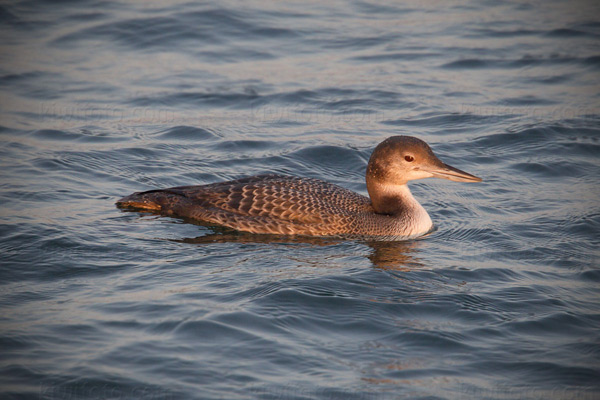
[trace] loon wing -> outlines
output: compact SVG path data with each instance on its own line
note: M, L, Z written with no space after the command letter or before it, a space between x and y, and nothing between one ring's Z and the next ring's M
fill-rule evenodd
M237 229L258 233L291 233L314 234L316 226L321 233L325 229L333 234L347 228L358 213L372 211L369 198L346 189L317 179L292 177L279 175L260 175L242 179L199 186L185 186L135 193L120 200L117 204L122 207L128 207L158 210L167 214L215 223Z

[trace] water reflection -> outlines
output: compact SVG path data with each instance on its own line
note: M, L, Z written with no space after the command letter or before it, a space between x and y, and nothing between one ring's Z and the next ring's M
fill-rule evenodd
M416 268L421 268L426 265L418 257L419 247L422 243L418 240L410 240L406 241L372 241L364 242L373 249L368 258L375 267L387 270L406 271Z

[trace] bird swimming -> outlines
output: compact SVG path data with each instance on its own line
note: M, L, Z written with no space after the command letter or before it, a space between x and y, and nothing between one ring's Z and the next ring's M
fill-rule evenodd
M460 182L481 182L480 178L443 163L435 155L427 143L417 138L408 136L392 136L380 143L373 151L366 170L367 197L344 188L318 179L278 175L258 175L230 181L194 186L184 186L134 193L119 200L116 205L121 208L129 208L155 211L165 215L185 218L220 225L242 231L263 234L382 237L404 239L423 235L433 230L433 224L427 212L412 195L407 185L407 181L432 177L442 178Z

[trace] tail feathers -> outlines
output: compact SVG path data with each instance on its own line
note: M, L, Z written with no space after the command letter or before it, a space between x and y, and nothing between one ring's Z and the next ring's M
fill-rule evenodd
M117 207L122 208L130 208L150 210L162 211L161 198L160 192L156 191L151 192L140 192L134 193L128 196L124 197L116 202Z

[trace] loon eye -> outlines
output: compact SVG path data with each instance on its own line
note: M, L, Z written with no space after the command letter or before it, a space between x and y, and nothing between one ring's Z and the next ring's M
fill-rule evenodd
M407 155L403 158L408 162L412 162L414 161L414 157L410 155Z

